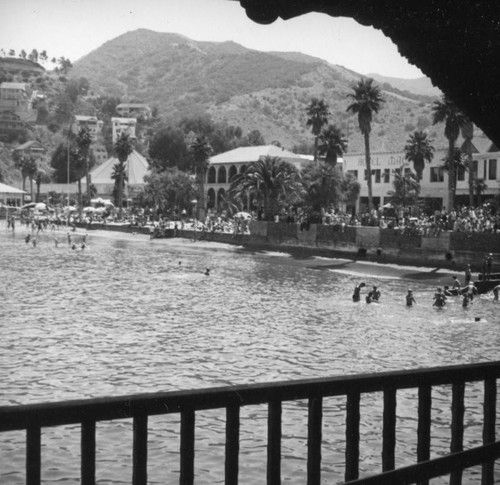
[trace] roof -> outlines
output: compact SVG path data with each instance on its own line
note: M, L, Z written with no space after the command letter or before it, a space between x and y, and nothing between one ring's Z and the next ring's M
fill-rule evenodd
M95 116L79 115L75 115L75 119L78 121L99 121L97 117Z
M26 89L27 84L26 83L12 82L4 82L0 84L0 88L3 89Z
M278 157L285 161L294 161L303 162L307 160L301 155L289 151L275 145L264 145L260 146L240 147L223 153L210 158L210 164L227 163L246 163L255 162L267 156L274 157Z
M143 103L119 103L121 104L117 105L117 108L149 108L149 106L147 104Z
M22 190L16 188L5 184L4 183L0 183L0 194L22 194L27 193Z
M31 148L36 149L41 149L45 152L45 149L43 145L39 142L35 140L31 140L22 144L15 148L14 149L13 151L23 150Z
M129 185L144 185L144 176L149 172L149 165L147 160L140 154L134 150L129 156L126 163L128 176L128 181ZM90 173L92 184L114 184L114 181L111 176L113 172L113 166L119 162L118 157L111 157L105 162L94 169ZM86 184L86 179L84 176L81 180L83 184Z

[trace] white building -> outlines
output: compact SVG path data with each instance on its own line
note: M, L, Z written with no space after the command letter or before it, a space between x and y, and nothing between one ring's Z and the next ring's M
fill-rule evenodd
M395 170L414 171L413 164L405 159L405 153L401 152L375 152L371 154L372 182L372 191L374 207L379 207L389 202L391 198L388 192L394 189L393 184ZM435 149L433 160L430 164L426 162L420 183L421 188L420 197L428 209L436 210L447 206L448 200L448 172L443 168L444 160L447 156L447 148ZM499 166L500 152L489 140L473 139L473 156L476 178L483 180L487 187L481 196L486 200L500 194L500 177ZM361 185L361 190L356 209L357 212L364 212L368 206L368 191L366 179L365 153L344 154L344 171L353 174ZM468 205L469 197L468 174L465 170L459 168L457 176L456 205Z
M244 172L249 164L265 158L266 156L279 158L284 161L291 164L299 170L308 162L310 157L293 153L280 147L273 145L241 147L217 155L210 158L207 172L205 188L207 208L220 208L221 203L230 187L232 178L236 175Z
M136 139L136 128L137 122L136 118L131 118L111 117L112 127L112 140L114 145L122 133L128 134L131 139Z
M101 133L103 125L103 121L94 116L75 115L75 125L74 130L77 134L81 128L87 128L92 138L92 140L96 140L98 134Z

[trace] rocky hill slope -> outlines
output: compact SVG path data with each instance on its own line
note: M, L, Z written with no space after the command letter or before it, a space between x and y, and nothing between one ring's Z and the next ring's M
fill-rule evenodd
M90 91L96 94L118 96L123 101L141 101L157 107L164 121L175 123L183 116L208 112L216 122L222 120L241 127L244 133L256 129L261 132L267 142L278 141L287 148L312 143L312 135L306 125L306 108L313 96L323 98L331 108L330 122L340 125L348 138L349 152L363 151L363 143L355 117L346 112L351 85L362 76L347 69L310 56L298 53L261 52L245 48L233 42L216 43L194 41L184 36L140 29L122 35L104 44L75 63L69 77L77 79L85 76L90 82ZM405 82L379 77L386 102L372 124L372 150L401 150L411 132L417 128L428 128L436 140L436 145L446 146L442 126L432 126L432 102L439 97L435 91L421 87L430 84L425 78L417 83Z

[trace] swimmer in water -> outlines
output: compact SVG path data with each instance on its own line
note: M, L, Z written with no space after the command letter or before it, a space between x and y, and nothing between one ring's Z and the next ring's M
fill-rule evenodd
M31 237L31 236L29 233L25 238L25 243L28 244L29 244Z
M442 308L445 306L446 300L446 296L440 287L438 289L437 287L437 291L434 296L434 301L433 306L438 308Z
M210 269L208 268L206 268L204 275L207 276L211 275L210 274Z
M68 244L71 248L72 244L72 237L70 233L68 231L67 236Z
M72 250L76 250L76 245L74 242L71 247Z
M59 243L58 239L55 237L54 238L55 247L57 248Z
M380 292L377 288L377 286L373 286L373 288L368 294L366 297L366 303L377 302L378 304L380 296Z
M32 242L33 247L36 247L37 243L37 239L35 237L34 239L33 237Z
M406 297L406 306L409 307L413 306L413 303L417 303L414 297L411 289L409 289L407 294Z
M366 286L364 282L362 282L354 288L354 291L352 297L353 302L359 302L360 300L360 294L361 288L365 287Z

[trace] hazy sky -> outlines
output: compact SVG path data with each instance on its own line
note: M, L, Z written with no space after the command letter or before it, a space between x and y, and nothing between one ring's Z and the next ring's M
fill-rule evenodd
M333 64L339 64L362 74L374 72L382 75L409 78L422 77L421 71L400 56L395 45L379 31L360 25L348 18L335 18L321 14L310 14L286 21L279 20L270 25L259 25L247 18L245 11L237 1L223 0L1 0L0 35L0 48L6 50L15 49L17 54L22 49L29 52L35 47L38 51L46 50L50 57L65 57L74 62L106 42L126 32L141 28L162 32L180 33L194 40L213 41L223 41L232 40L248 48L265 51L297 51L324 59Z

